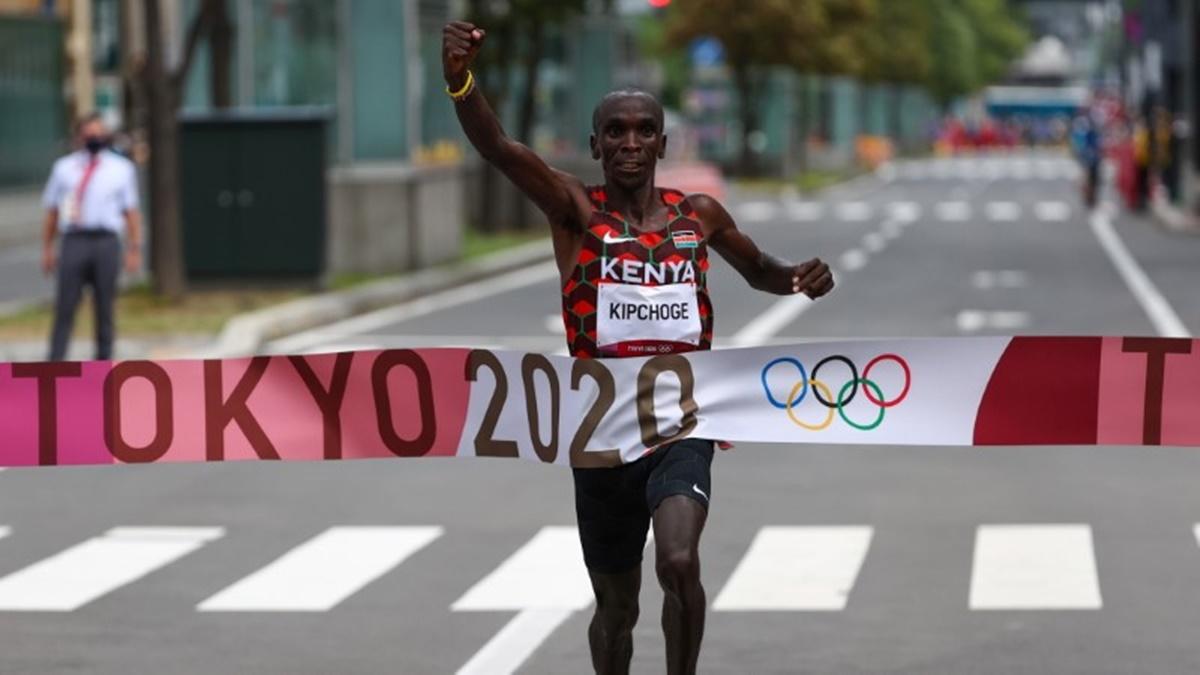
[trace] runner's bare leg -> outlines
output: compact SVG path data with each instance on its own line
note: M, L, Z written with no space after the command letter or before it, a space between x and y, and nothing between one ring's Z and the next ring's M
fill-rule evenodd
M639 615L638 597L641 583L641 569L639 565L626 573L606 574L588 571L596 598L596 609L588 631L589 642L595 672L604 675L624 675L628 673L632 656L632 631Z
M706 605L706 596L700 580L699 542L707 514L706 509L689 497L674 495L663 500L653 514L653 524L656 549L656 572L664 592L662 623L666 645L667 671L670 675L695 673L704 629Z

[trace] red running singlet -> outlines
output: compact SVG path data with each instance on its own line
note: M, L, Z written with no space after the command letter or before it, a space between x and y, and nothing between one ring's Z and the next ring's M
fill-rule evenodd
M653 232L641 232L630 227L619 212L608 210L604 187L588 187L592 209L576 264L563 287L563 316L569 353L578 358L641 356L711 349L713 330L713 310L705 282L709 265L707 247L699 220L681 191L658 188L658 193L669 211L667 227Z

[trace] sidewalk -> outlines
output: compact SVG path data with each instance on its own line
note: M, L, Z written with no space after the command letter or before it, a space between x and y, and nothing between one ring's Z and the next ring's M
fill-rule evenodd
M1169 230L1177 232L1200 234L1200 214L1190 212L1178 205L1172 203L1167 199L1162 190L1157 190L1151 201L1151 210L1156 220Z

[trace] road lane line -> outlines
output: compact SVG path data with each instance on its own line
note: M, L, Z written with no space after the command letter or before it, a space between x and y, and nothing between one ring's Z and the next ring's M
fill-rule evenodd
M575 612L569 609L528 609L521 612L509 622L465 664L456 671L456 675L496 675L514 673L534 653L541 643Z
M269 346L269 351L276 353L292 353L305 351L326 342L341 341L350 336L361 334L392 324L412 319L445 309L469 303L534 284L558 278L559 272L554 260L542 263L435 293L413 300L273 341Z
M452 611L519 611L515 617L457 671L459 675L513 673L572 613L591 606L593 595L579 543L577 527L546 526L490 574L479 581L451 606Z
M762 527L713 604L715 611L839 611L845 608L848 596L854 585L868 550L873 530L867 526L789 527Z
M1189 331L1173 308L1149 278L1126 247L1116 232L1103 209L1097 209L1091 213L1090 222L1092 230L1129 289L1146 313L1157 332L1163 337L1190 337Z
M960 332L971 333L986 329L1009 331L1023 328L1029 325L1030 321L1029 314L1021 311L1004 311L962 310L956 316L956 324Z
M223 527L117 527L100 536L88 540L0 579L0 611L72 611L104 595L130 583L178 559L223 536Z
M861 249L853 248L845 252L840 256L839 261L843 269L847 271L854 271L862 268L866 263L869 257Z
M871 253L879 253L886 247L886 240L884 235L878 232L872 232L864 235L861 241L864 248Z
M1090 526L1076 524L1053 525L981 525L977 530L971 581L969 605L971 610L1041 610L1100 609L1102 605Z
M441 527L399 527L340 526L330 528L286 553L269 564L220 591L197 605L197 610L204 612L318 612L328 611L438 538L443 532Z

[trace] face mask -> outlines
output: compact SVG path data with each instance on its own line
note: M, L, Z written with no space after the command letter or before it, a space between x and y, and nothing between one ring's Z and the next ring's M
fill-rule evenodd
M104 148L106 144L106 140L100 137L88 136L85 140L84 144L89 153L96 154Z

